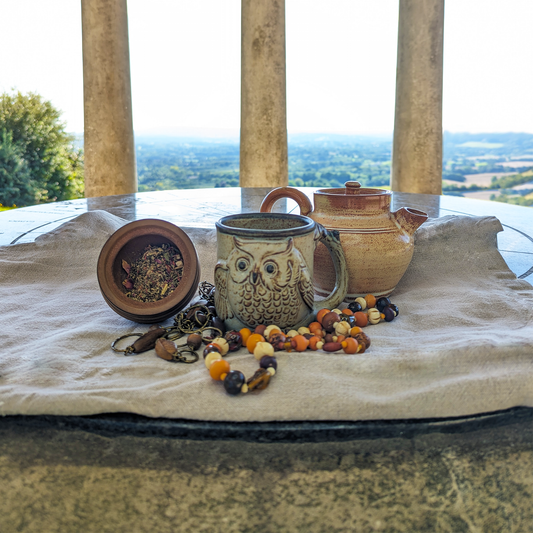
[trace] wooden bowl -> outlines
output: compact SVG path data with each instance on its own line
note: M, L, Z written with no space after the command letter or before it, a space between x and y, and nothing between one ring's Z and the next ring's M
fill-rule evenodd
M159 323L171 317L187 306L196 293L200 277L200 267L197 253L193 243L183 230L171 223L156 219L144 219L128 223L113 234L104 245L100 253L97 266L98 283L104 299L115 312L126 318L139 323ZM122 266L122 259L131 264L140 258L147 245L158 246L169 243L179 249L184 263L182 279L176 289L158 301L152 302L141 302L129 298L122 283L128 277Z

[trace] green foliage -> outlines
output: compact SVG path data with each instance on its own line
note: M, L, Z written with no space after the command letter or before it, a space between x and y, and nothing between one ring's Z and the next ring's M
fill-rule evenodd
M60 120L60 112L54 108L50 102L43 100L41 96L35 93L23 94L18 92L14 94L5 93L0 95L0 130L3 149L0 155L0 165L5 171L3 175L5 180L0 183L0 202L5 205L24 205L83 197L83 159L82 150L74 148L74 137L64 131L65 125ZM20 183L23 178L25 185ZM11 175L8 181L7 174Z
M491 200L499 202L507 203L515 205L526 206L533 206L533 198L531 198L520 196L509 196L505 194L496 197L495 195L491 195Z
M9 206L24 205L33 203L35 198L33 185L28 165L24 159L20 146L13 144L12 137L12 133L8 132L4 129L1 133L0 144L0 205L5 206Z
M491 188L507 189L533 181L533 170L532 170L514 175L508 176L504 176L496 179L492 178L491 183Z
M467 181L463 174L448 172L443 172L443 179L449 180L452 181L463 182Z

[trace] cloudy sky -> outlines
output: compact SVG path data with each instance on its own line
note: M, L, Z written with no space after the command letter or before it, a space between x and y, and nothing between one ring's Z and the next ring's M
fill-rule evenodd
M240 85L240 0L128 0L134 127L137 133L238 133ZM288 132L391 133L393 129L398 8L398 0L286 0ZM533 0L446 0L444 50L444 129L453 132L533 132L533 109L531 91L533 84L533 48L530 35L533 16ZM80 0L0 0L0 92L15 90L39 92L62 111L69 131L83 132L83 98Z

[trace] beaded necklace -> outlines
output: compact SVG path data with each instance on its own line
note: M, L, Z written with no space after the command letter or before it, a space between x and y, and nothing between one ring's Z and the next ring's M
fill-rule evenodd
M316 314L316 319L307 326L283 332L277 325L259 325L253 331L248 328L224 332L224 324L216 315L214 304L214 287L206 282L202 282L199 293L205 300L176 315L173 328L154 327L144 334L131 334L120 337L111 346L113 350L131 355L155 348L157 356L171 362L195 363L198 359L197 350L204 344L203 356L205 365L212 379L222 382L227 393L232 395L265 389L277 370L277 360L274 354L278 351L298 352L322 350L329 353L362 354L371 346L371 340L363 330L368 324L376 324L383 320L390 322L399 314L399 308L386 297L376 298L372 295L357 298L344 309L322 309ZM228 353L235 352L244 347L259 361L259 368L248 380L240 370L232 370L230 363L224 358ZM136 342L124 349L118 349L115 343L129 336L140 336ZM186 344L178 346L173 342L187 334Z

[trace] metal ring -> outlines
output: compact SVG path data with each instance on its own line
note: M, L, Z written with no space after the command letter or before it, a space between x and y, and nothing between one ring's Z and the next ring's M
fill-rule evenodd
M213 327L206 327L205 329L201 330L201 336L203 341L206 342L210 339L204 338L204 333L207 331L214 331L218 332L220 337L223 337L223 333L222 332L219 328Z
M196 362L199 358L198 353L190 348L182 348L178 347L178 350L172 355L173 361L187 364L191 364ZM187 353L193 354L193 359L188 359L186 355L181 355Z
M124 349L118 349L115 347L116 343L126 338L131 337L140 337L144 334L138 333L131 333L122 336L114 340L112 344L111 345L111 349L116 352L121 353L131 353L132 351L132 345L129 346Z

